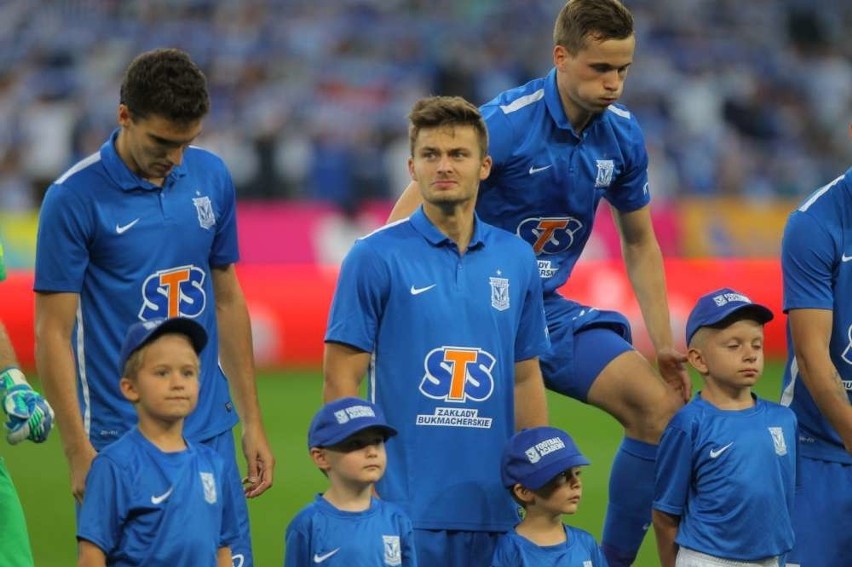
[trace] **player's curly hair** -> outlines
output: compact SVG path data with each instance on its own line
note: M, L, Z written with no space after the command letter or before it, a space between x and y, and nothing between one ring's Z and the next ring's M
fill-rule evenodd
M164 117L170 121L185 124L199 120L205 116L209 110L210 106L206 77L184 51L172 48L161 48L142 53L133 60L125 72L120 91L120 102L128 108L133 118L144 118L154 115Z
M584 48L587 38L592 38L600 41L614 39L625 39L634 34L634 23L632 14L626 6L619 0L569 0L561 10L555 22L553 37L554 45L563 46L569 53L576 54Z
M477 107L462 97L456 96L433 96L420 99L414 105L409 115L409 138L411 155L414 154L415 141L421 129L428 129L446 126L472 126L477 134L482 158L487 155L488 143L487 127Z

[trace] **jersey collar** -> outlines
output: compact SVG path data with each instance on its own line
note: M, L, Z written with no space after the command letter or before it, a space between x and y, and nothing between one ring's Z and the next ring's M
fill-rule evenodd
M121 158L117 152L115 145L120 128L116 128L112 133L109 138L100 148L101 159L111 179L123 190L128 191L136 189L153 190L161 189L161 187L143 179L131 171L127 165ZM163 185L167 186L186 174L185 161L179 165L173 167Z
M428 242L434 246L449 245L455 246L454 242L435 227L425 214L422 204L410 217L410 221L415 230L423 236ZM474 231L470 242L468 246L469 250L484 246L484 227L482 222L476 213L474 213Z

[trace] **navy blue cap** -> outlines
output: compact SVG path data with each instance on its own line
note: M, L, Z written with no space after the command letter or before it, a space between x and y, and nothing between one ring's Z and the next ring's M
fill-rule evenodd
M183 317L176 317L167 319L154 319L135 323L129 328L120 352L119 365L119 375L123 374L128 359L133 353L162 335L169 333L179 333L188 337L196 353L200 353L208 342L208 336L202 325L191 319Z
M308 436L308 448L334 446L352 435L368 428L378 428L384 432L387 438L396 435L397 431L387 423L381 409L367 400L355 397L346 397L327 403L316 413L310 424Z
M686 344L688 345L695 333L702 327L716 325L735 313L744 312L758 322L764 324L770 321L774 318L772 311L768 308L762 305L754 303L746 296L730 288L721 288L700 297L689 315L686 326Z
M561 473L574 467L589 465L590 461L581 453L571 437L563 430L553 427L537 427L522 430L514 435L509 441L503 452L501 462L501 474L503 485L509 489L518 483L531 490L538 490Z

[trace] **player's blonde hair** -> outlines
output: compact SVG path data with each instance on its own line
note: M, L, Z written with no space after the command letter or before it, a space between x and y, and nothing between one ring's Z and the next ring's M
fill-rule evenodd
M173 335L181 336L187 339L191 344L192 342L189 336L183 333L177 332L172 333L164 333L153 340L148 342L133 352L128 358L122 371L121 376L132 380L136 379L144 361L144 353L150 346L164 336ZM200 358L196 352L196 357L198 360L198 374L200 378L201 367Z
M422 129L429 129L442 127L469 126L473 127L478 137L481 157L486 157L488 148L488 139L487 128L481 114L476 106L460 96L433 96L420 99L413 106L409 116L409 138L411 155L414 155L415 142L419 133Z
M553 40L555 45L564 47L569 53L575 54L584 49L587 39L592 38L599 41L614 39L625 39L633 35L634 31L633 15L619 0L569 0L561 10L556 20L553 33Z

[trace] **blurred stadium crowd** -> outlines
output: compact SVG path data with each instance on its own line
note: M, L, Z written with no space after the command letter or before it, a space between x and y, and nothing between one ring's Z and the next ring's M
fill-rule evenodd
M0 211L33 210L49 182L75 161L96 150L114 127L119 84L124 66L137 52L161 45L186 48L208 75L214 107L199 143L220 153L231 167L240 197L266 199L324 199L351 211L366 199L391 198L407 184L405 115L415 99L426 94L462 94L479 105L503 90L548 72L551 61L551 25L564 0L39 0L1 0L0 9ZM658 197L727 194L759 199L805 194L841 173L851 161L846 129L852 114L852 2L827 0L625 0L637 19L637 53L623 100L638 117L645 130L652 161L652 189Z

